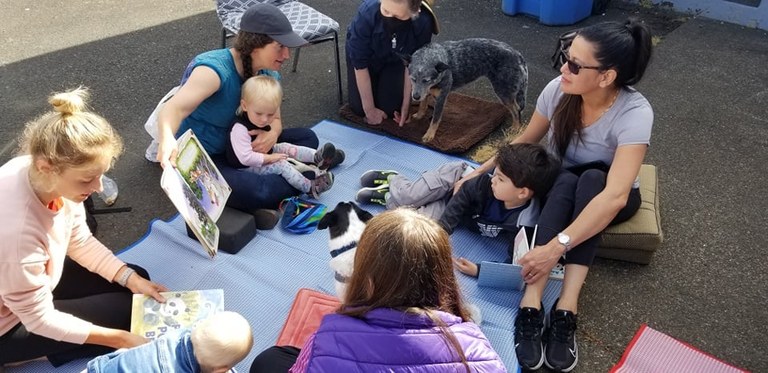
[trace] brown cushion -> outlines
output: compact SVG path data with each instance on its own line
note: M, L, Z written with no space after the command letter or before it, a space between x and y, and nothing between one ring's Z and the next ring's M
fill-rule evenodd
M653 254L660 246L663 240L663 233L661 227L659 197L659 186L656 166L643 164L640 170L640 190L642 202L638 212L628 221L609 227L603 232L597 255L601 257L645 264L649 263Z
M510 116L509 110L497 100L489 101L455 92L450 92L443 113L442 119L434 139L426 144L422 144L421 139L430 124L433 108L431 98L425 117L418 119L413 119L403 127L399 127L392 119L385 120L382 124L373 126L366 124L364 118L356 115L346 103L339 111L340 116L354 123L365 126L369 129L384 132L399 138L435 149L444 153L464 153L477 143L484 139ZM419 102L413 102L409 113L417 113Z

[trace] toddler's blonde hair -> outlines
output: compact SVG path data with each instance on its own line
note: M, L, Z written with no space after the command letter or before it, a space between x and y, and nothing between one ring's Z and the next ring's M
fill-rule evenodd
M193 329L191 333L191 340L195 356L201 367L202 372L209 372L222 369L226 370L231 368L247 356L253 345L253 340L251 328L247 320L237 312L225 311L213 315L199 322Z
M261 102L269 105L277 109L281 104L283 93L280 83L273 77L266 75L258 75L249 78L244 82L241 88L241 97L246 103L251 104L257 102ZM238 114L242 113L242 108L238 108Z

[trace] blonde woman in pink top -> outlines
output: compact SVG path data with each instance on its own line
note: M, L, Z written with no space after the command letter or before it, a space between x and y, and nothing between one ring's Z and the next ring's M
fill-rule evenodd
M0 167L0 365L45 357L55 366L83 357L96 356L117 348L128 348L144 344L146 339L129 333L131 293L142 293L164 302L159 292L167 288L149 281L146 271L134 265L126 265L92 235L86 224L83 201L93 193L102 189L101 178L124 148L121 139L104 118L87 111L85 105L86 89L80 89L54 95L48 100L54 109L26 125L21 141L22 154Z

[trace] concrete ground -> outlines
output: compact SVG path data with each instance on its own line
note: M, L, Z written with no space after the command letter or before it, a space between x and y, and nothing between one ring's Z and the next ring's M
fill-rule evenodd
M605 372L615 363L642 322L738 366L757 372L768 370L765 348L768 344L766 303L768 276L763 269L768 205L765 189L768 159L768 71L763 66L768 57L768 32L630 5L614 1L604 15L590 17L578 25L638 16L653 26L659 36L654 59L639 87L653 105L656 117L652 142L646 161L660 167L662 220L666 241L648 266L598 259L582 294L578 336L581 349L579 372ZM120 249L142 237L151 219L171 217L175 211L159 187L160 168L142 158L149 139L142 125L160 97L177 82L192 55L220 46L220 26L211 0L179 0L170 2L101 0L63 1L0 0L0 162L4 162L15 154L15 141L25 123L48 109L46 98L50 93L82 84L92 89L92 108L110 120L125 139L126 151L110 175L119 182L120 195L116 206L133 208L131 212L98 216L100 238L111 248ZM475 37L502 39L520 50L528 61L530 73L529 102L534 102L542 87L558 73L549 66L557 35L576 26L544 27L531 17L503 15L498 1L438 1L436 8L443 29L436 41ZM338 120L330 44L303 49L298 73L285 72L284 124L308 127L323 119ZM305 1L339 21L344 29L354 13L359 0L309 0ZM491 87L483 80L463 89L466 93L492 99ZM533 103L524 112L530 118Z

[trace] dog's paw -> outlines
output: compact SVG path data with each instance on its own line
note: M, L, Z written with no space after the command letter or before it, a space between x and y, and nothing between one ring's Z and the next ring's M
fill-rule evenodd
M426 143L424 144L431 142L434 138L435 134L428 131L422 138L422 143Z
M419 120L425 117L425 113L417 112L410 116L410 119L417 120Z

